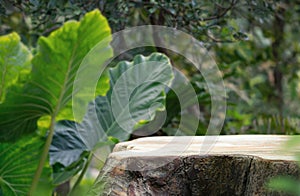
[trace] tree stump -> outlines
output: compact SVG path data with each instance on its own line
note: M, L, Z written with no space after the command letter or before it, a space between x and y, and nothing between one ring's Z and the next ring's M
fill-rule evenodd
M288 175L296 178L300 178L300 171L295 160L292 153L289 154L280 150L283 144L290 136L262 135L235 135L233 136L199 136L191 137L187 136L171 137L154 137L142 138L127 142L117 144L107 160L103 169L100 173L96 187L99 187L99 195L128 195L132 196L153 195L225 195L231 196L236 195L284 195L283 193L271 192L267 189L265 185L271 177L279 175Z

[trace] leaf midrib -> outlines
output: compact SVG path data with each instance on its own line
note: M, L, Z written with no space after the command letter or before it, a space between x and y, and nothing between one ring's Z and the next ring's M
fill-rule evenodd
M71 59L70 59L67 70L66 77L64 78L64 82L62 86L61 92L57 101L57 103L53 112L52 118L54 118L55 119L59 112L61 107L61 104L65 94L66 87L68 83L70 73L74 59L74 56L76 51L78 47L78 44L76 43L72 51Z

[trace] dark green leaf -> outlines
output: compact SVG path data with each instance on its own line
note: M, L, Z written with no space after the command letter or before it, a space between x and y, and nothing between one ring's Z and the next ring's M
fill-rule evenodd
M52 143L50 147L49 153L50 157L50 164L53 165L56 163L59 163L66 167L70 165L74 162L78 160L80 156L87 148L83 142L79 133L77 130L76 126L78 126L76 122L70 121L65 120L63 121L59 121L55 126L55 133L53 137Z
M53 172L53 183L54 185L58 185L63 183L69 180L79 172L80 172L86 162L86 159L87 153L82 153L79 159L74 162L70 165L66 167L59 163L58 162L53 165L52 164Z

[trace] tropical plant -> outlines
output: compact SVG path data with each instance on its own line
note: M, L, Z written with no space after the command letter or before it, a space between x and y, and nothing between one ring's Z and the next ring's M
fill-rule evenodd
M21 43L19 36L15 33L1 37L1 68L3 72L1 80L2 103L0 106L0 114L1 118L0 127L0 138L1 142L20 142L20 138L24 135L30 133L36 133L38 126L38 120L42 117L49 116L48 121L44 120L44 124L47 124L48 133L36 172L33 178L32 170L22 170L20 165L25 163L17 162L15 164L19 163L20 170L16 170L14 175L23 176L26 180L18 181L20 184L5 180L6 185L10 187L12 196L21 187L27 187L23 183L32 181L32 185L29 193L33 193L39 181L42 171L47 159L49 149L54 132L54 128L57 118L72 119L71 104L72 93L80 89L72 89L75 76L81 62L87 53L100 41L110 36L110 29L105 19L98 10L89 13L79 22L72 21L65 23L63 27L54 32L48 37L43 37L39 38L37 49L30 54L29 50ZM94 59L97 63L98 68L106 60L111 57L112 51L109 46L109 39L105 44L106 49L102 56ZM27 160L36 161L36 155L28 151L21 152L19 148L15 153L20 152L19 157L27 157ZM5 160L6 154L1 154L1 160ZM9 145L5 143L0 144L4 146ZM27 68L32 66L31 71ZM20 148L24 145L19 144ZM37 147L36 144L32 147Z
M136 56L132 62L122 61L109 70L109 78L105 74L97 85L95 91L100 95L93 101L95 95L84 95L79 104L88 106L81 122L72 114L72 97L84 91L85 85L75 85L82 71L86 77L96 73L101 73L104 69L104 62L112 56L112 50L109 45L110 39L110 30L106 19L96 10L85 15L80 22L71 21L66 23L47 37L39 38L37 48L31 51L20 41L20 37L15 33L0 37L1 68L3 72L1 78L0 133L1 147L0 178L0 189L2 194L9 195L39 194L44 190L36 189L37 184L45 188L45 184L51 184L47 188L49 194L54 186L65 182L81 171L74 188L79 184L91 161L94 151L99 147L105 145L112 145L119 141L127 140L133 131L147 122L153 119L156 111L164 109L165 99L164 89L171 84L173 73L169 59L162 54L154 53L147 57L140 55ZM91 50L99 53L86 61L85 57ZM49 162L52 166L52 173L47 161L49 148ZM107 81L111 83L107 92ZM93 73L85 73L86 69ZM84 80L78 80L81 82L88 82Z
M156 111L163 110L165 100L164 89L171 83L173 76L171 65L167 57L158 53L154 53L147 57L141 55L137 55L132 62L123 61L117 64L117 66L109 70L110 88L105 96L98 96L94 101L89 104L87 112L80 124L73 121L59 121L56 125L53 141L50 150L50 164L55 166L54 175L54 183L60 184L68 180L81 169L81 165L84 168L73 189L78 185L90 163L94 152L98 148L104 145L111 145L115 142L127 140L132 132L141 124L153 120Z

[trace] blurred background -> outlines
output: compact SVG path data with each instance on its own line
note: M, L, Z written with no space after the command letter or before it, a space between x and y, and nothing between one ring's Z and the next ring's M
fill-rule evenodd
M14 31L20 34L24 43L34 49L39 36L46 36L65 22L72 19L78 20L87 12L97 8L105 15L114 33L127 28L139 25L162 25L178 29L190 34L203 43L205 47L213 56L219 68L222 72L227 94L227 112L222 134L242 134L263 133L270 134L300 134L300 128L300 29L300 1L279 1L263 0L259 1L241 0L224 1L220 0L192 0L188 1L168 0L92 0L1 0L0 7L0 35ZM133 50L119 56L117 60L124 59L130 59L137 53L149 54L154 51L163 52L171 58L172 64L189 78L197 93L201 112L197 135L205 134L210 117L210 95L202 75L187 60L171 51L161 48L146 47ZM176 108L178 100L172 93L168 93L167 102L168 119L159 134L172 135L172 129L177 127L180 120L180 108ZM159 41L159 37L152 40Z

